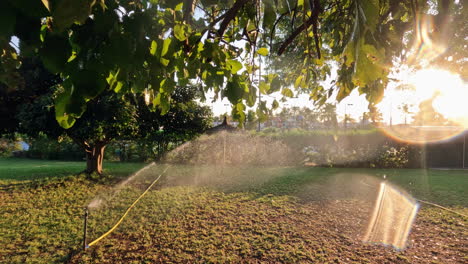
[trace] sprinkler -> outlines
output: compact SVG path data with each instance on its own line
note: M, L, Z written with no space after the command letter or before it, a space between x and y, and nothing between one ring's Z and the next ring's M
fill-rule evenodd
M86 206L84 209L84 221L83 238L83 251L84 251L88 248L87 241L87 227L88 213L89 215L88 209Z

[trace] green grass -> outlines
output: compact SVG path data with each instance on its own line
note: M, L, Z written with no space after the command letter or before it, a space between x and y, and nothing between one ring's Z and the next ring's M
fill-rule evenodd
M85 162L54 161L46 160L23 159L17 158L0 158L0 184L4 184L9 183L25 181L40 180L51 178L62 177L77 174L84 170L86 166ZM108 174L114 175L117 177L122 177L130 174L143 166L141 163L130 163L110 162L104 161L104 172Z
M271 193L277 195L294 195L305 198L310 198L311 194L305 193L304 186L312 184L319 184L331 188L327 190L340 188L341 192L354 191L353 187L360 190L363 184L370 184L384 179L400 187L418 199L432 201L443 205L468 207L468 171L460 170L445 170L401 169L340 169L318 168L289 168L280 173L284 177L277 177L259 186L255 186L261 194Z
M111 185L116 181L92 181L81 175L72 176L84 168L84 162L62 162L0 158L0 263L61 263L69 261L73 263L191 263L250 262L316 263L426 263L454 258L454 263L463 261L463 249L468 245L466 228L467 220L448 212L435 208L423 206L410 237L411 245L406 251L400 252L379 246L362 244L355 236L361 231L372 204L369 186L376 186L383 177L419 198L442 204L464 213L468 214L468 171L350 169L302 168L234 168L177 166L171 167L160 183L141 200L117 230L84 253L78 251L81 247L83 209L94 197L102 197L104 201L101 207L89 211L89 240L95 239L110 228L153 178L160 174L164 166L154 166L142 173L118 191ZM131 174L145 165L137 163L117 163L105 162L106 173L117 179ZM13 184L21 184L14 188L1 188Z

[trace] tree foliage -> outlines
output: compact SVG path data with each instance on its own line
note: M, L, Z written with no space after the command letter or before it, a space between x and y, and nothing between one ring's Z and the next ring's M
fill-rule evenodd
M68 129L64 129L56 122L54 101L62 92L61 79L47 71L38 60L22 63L20 70L28 87L3 94L0 98L12 109L1 109L1 116L8 122L2 123L1 130L7 132L20 132L35 137L46 135L50 138L62 139L66 136L71 139L88 154L88 173L100 169L91 167L91 161L98 161L98 167L102 167L102 159L106 145L115 139L142 139L157 141L162 139L156 137L163 135L164 141L184 141L200 133L210 125L210 110L206 107L199 106L195 99L198 95L194 89L187 87L177 87L171 95L173 99L173 105L166 115L162 115L160 110L150 111L145 102L143 95L124 95L108 91L102 93L87 103L88 110L77 120L75 125ZM159 133L160 127L164 127L164 133Z
M394 65L404 60L428 63L435 61L442 65L450 60L456 65L455 70L465 71L466 2L442 0L383 1L373 0L288 0L284 1L262 0L98 0L94 1L82 0L7 0L0 3L0 81L11 86L21 84L21 76L16 69L25 57L38 56L50 71L60 75L63 80L63 91L55 100L56 118L62 127L69 129L85 111L87 103L109 89L119 93L148 93L152 102L163 114L169 111L176 82L180 86L196 83L203 94L212 89L216 97L226 97L233 105L233 115L243 123L247 106L253 106L257 98L258 90L265 95L279 90L286 98L298 93L309 93L313 102L324 103L337 90L337 99L341 100L357 88L372 103L379 102L388 81L388 75ZM330 74L332 64L338 65L338 76L333 89L326 89L319 84ZM258 106L260 119L273 107L261 102ZM12 35L19 39L19 53L11 44ZM428 57L420 57L422 48L435 55ZM452 21L461 27L453 29L449 26Z
M24 59L18 72L22 77L22 85L16 89L12 89L4 84L0 84L0 134L6 134L11 135L18 131L18 127L20 120L18 120L17 115L22 105L27 105L32 103L43 95L49 93L50 87L61 82L59 76L50 73L43 67L39 59L35 58L30 59ZM52 125L56 126L56 121L52 119Z

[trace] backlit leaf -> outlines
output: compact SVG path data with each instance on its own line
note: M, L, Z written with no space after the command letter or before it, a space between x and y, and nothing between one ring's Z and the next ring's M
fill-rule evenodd
M230 69L232 74L236 74L241 68L242 70L242 63L238 62L240 61L234 60L229 60L227 61L227 65L228 65Z
M269 52L267 48L259 48L257 51L257 53L263 56L267 56Z
M167 53L169 49L172 39L171 38L167 38L163 40L163 44L161 52L161 56L165 56Z
M293 97L294 95L292 91L290 90L292 89L286 88L285 88L281 91L282 95L283 95L287 97Z
M157 50L157 43L154 39L151 43L150 52L151 55L155 55Z
M188 29L187 25L180 24L176 24L174 27L174 35L179 41L183 41L187 39L188 35Z

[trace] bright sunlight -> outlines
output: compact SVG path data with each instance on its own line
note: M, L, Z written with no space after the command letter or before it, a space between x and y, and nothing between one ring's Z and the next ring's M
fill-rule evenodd
M445 70L433 68L429 68L419 70L415 72L404 71L400 77L400 85L388 94L384 101L389 101L393 107L394 111L398 110L404 117L404 126L392 126L384 128L387 133L395 137L404 141L413 141L420 142L435 141L451 137L458 134L463 128L468 126L468 108L464 106L468 97L468 87L460 76ZM395 125L402 122L394 122Z
M410 83L415 87L415 96L421 101L428 100L434 97L432 104L435 110L448 119L460 125L467 126L468 124L468 109L465 105L468 97L468 86L463 81L460 76L441 69L425 69L417 71L413 76L410 77Z

